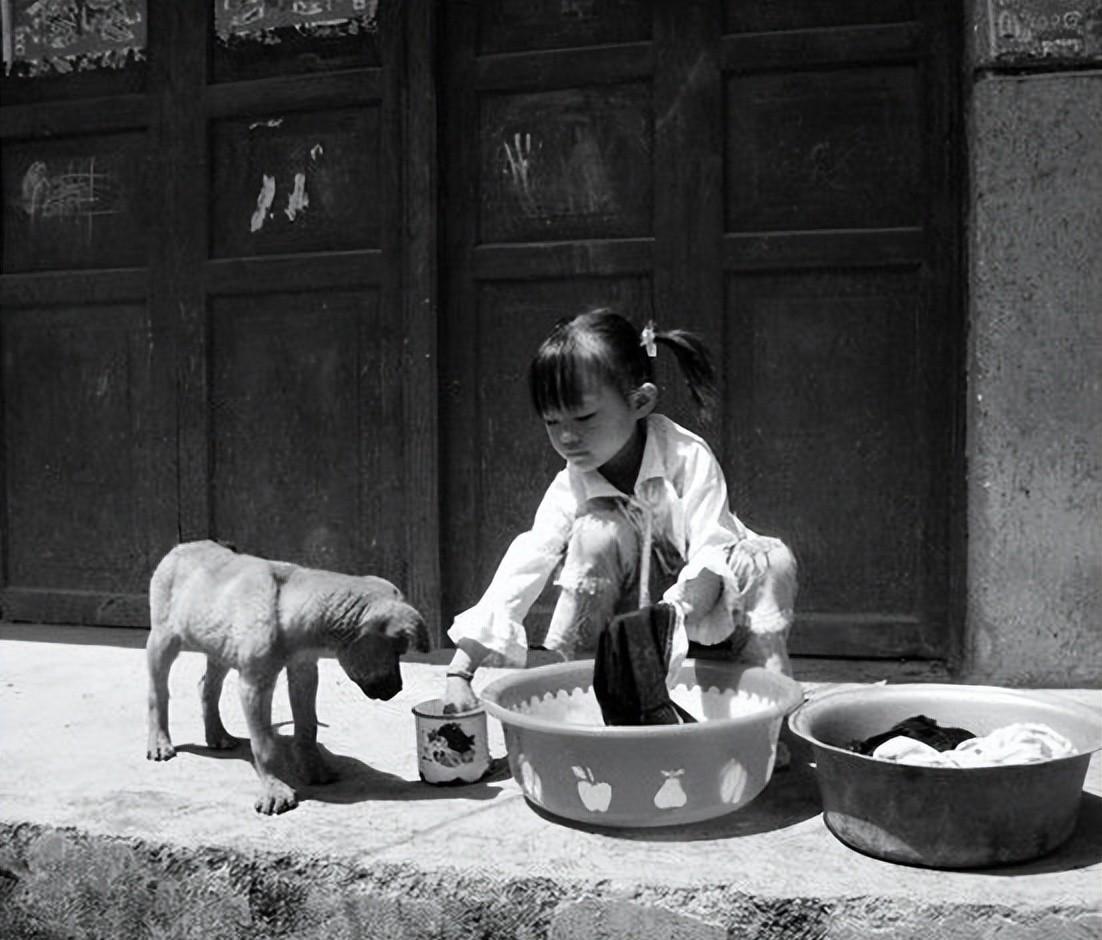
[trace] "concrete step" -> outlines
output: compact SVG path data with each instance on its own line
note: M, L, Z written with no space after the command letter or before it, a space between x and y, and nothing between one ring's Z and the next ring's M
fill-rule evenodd
M301 789L299 808L278 817L259 817L252 808L258 785L245 748L217 753L204 748L197 690L203 657L182 653L171 675L172 735L180 753L163 764L145 760L145 662L140 643L90 628L0 626L0 937L200 937L621 938L1094 937L1102 935L1102 765L1096 755L1089 774L1078 830L1058 852L1028 864L982 871L945 872L894 865L855 853L833 838L823 824L812 772L800 756L749 807L716 821L656 830L598 829L563 823L532 809L506 772L462 788L433 788L418 780L411 706L442 689L443 665L430 661L404 663L405 690L389 702L368 701L329 658L320 662L319 739L342 775L335 784ZM223 714L230 733L245 734L232 672L223 695ZM288 734L290 714L282 679L273 718ZM1064 690L1056 694L1102 705L1098 690ZM499 725L491 720L491 751L505 754ZM486 669L476 686L501 673Z

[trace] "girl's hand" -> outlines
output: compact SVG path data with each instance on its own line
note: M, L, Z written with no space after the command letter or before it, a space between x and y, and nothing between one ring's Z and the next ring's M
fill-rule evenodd
M681 584L678 599L681 604L686 621L695 623L716 605L722 590L723 583L719 575L707 569L702 569L697 576Z
M442 713L449 714L469 711L479 707L479 700L474 693L469 680L460 676L447 676Z

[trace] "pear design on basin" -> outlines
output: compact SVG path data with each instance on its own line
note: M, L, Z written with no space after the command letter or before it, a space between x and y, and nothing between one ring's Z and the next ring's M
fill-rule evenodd
M607 812L612 799L612 788L608 782L597 782L590 768L577 766L573 766L572 771L578 780L577 787L579 797L584 806L590 811L600 813Z
M683 807L687 802L687 797L681 785L680 778L684 773L684 769L668 771L664 770L660 771L665 779L664 782L654 797L654 805L661 809L667 809Z
M727 803L735 803L741 798L748 782L748 774L744 766L733 757L722 767L720 782L720 795L722 800Z

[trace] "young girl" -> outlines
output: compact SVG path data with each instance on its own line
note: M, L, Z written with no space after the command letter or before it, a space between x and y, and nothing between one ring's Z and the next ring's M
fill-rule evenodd
M530 395L554 449L566 462L540 502L531 529L513 540L480 602L456 618L448 634L458 647L446 675L445 711L464 710L478 704L470 683L479 664L524 666L527 649L523 619L560 561L559 596L543 645L570 660L579 650L591 650L601 629L614 615L640 607L640 577L649 569L648 594L675 607L678 629L671 672L686 652L688 639L708 646L728 641L743 659L791 675L785 644L796 591L796 566L792 554L779 540L754 534L730 512L723 472L703 439L654 411L657 401L653 362L659 345L673 350L697 407L705 413L715 396L715 377L704 344L693 334L678 330L657 333L650 324L640 333L622 316L601 308L558 323L540 347L529 369Z

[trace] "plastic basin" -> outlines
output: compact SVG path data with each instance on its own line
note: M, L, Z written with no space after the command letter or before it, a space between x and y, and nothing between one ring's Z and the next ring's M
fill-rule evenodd
M511 772L530 802L552 814L575 821L611 827L649 827L688 823L718 817L746 805L762 791L772 775L780 729L785 716L803 700L802 687L795 681L759 667L689 659L682 665L671 696L701 720L694 724L635 727L604 727L592 690L593 660L585 660L526 669L494 680L481 693L485 709L503 725Z
M890 861L939 868L971 868L1026 861L1052 851L1069 838L1075 828L1085 776L1092 753L1102 747L1102 715L1085 706L1046 695L999 688L940 684L906 684L843 689L825 693L804 703L788 720L792 732L810 744L827 827L842 842L864 853ZM847 750L850 743L887 730L895 723L921 713L941 724L966 728L981 736L1013 722L1043 722L1065 736L1077 748L1077 755L1037 763L974 768L944 768L912 766L877 759Z

